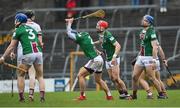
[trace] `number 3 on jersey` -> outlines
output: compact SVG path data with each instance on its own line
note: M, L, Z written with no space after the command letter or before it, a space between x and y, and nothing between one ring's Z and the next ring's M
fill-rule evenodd
M35 34L33 33L33 29L26 29L26 30L29 34L28 38L32 40L35 39Z

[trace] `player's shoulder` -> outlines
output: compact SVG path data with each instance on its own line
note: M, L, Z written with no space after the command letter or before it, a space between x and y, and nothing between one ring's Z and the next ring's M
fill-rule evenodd
M82 36L88 36L90 34L87 32L80 32L79 34Z
M113 37L112 33L106 30L104 34L105 38L109 38Z
M33 21L29 21L31 22L27 22L26 25L31 25L32 26L39 27L40 29L40 25L37 23Z
M15 33L16 32L24 31L26 27L25 26L27 25L21 25L15 29Z
M149 32L155 32L155 30L154 26L150 26L148 29Z

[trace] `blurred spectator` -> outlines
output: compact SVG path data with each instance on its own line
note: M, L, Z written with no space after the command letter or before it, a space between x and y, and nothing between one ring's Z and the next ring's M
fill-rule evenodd
M67 14L67 18L71 18L75 16L76 13L77 12L71 9L76 8L77 5L76 0L67 0L66 7L68 9Z
M160 12L167 12L167 0L160 0Z

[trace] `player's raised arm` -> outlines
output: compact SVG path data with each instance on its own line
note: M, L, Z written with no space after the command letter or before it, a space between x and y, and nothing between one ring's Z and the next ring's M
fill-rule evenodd
M65 19L66 23L67 23L66 28L67 33L68 37L74 40L76 40L76 34L77 32L73 30L72 29L71 27L74 20L74 18L69 18L71 19Z

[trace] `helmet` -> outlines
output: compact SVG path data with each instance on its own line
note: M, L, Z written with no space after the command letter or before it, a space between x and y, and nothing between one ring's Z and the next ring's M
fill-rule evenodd
M109 26L108 22L101 20L99 21L98 21L97 25L101 26L99 27L104 27L105 29L108 28L108 24Z
M22 13L18 13L17 15L16 13L15 20L21 23L26 23L27 21L27 16L26 15Z
M149 24L153 24L154 22L154 18L153 17L149 15L146 15L143 17L147 20Z
M34 15L35 17L35 15L34 11L30 10L25 10L24 13L27 17L31 19Z

